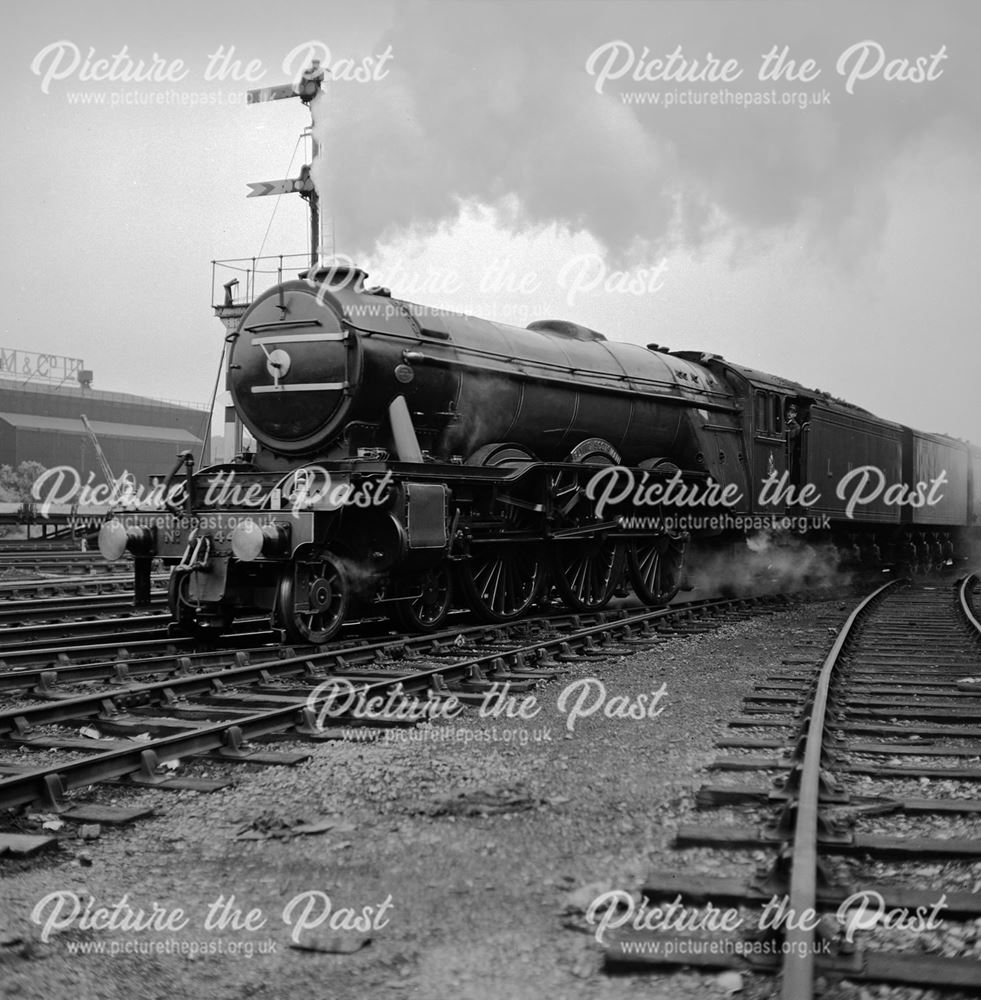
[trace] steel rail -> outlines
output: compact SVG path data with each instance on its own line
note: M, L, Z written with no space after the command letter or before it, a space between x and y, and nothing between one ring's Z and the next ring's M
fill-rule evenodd
M188 651L196 648L196 640L189 636L170 635L153 639L140 639L117 634L116 641L73 646L67 649L62 645L42 648L10 649L0 649L0 661L6 666L2 674L40 669L52 669L67 662L69 654L75 662L114 659L125 649L128 655L135 656L145 652L152 653L171 649Z
M153 605L132 606L128 609L131 613L120 617L96 616L57 622L29 623L0 626L0 659L4 658L6 647L18 653L54 648L44 644L59 642L63 651L68 652L77 644L105 639L110 642L113 637L164 638L172 618L166 603L158 600Z
M0 670L0 696L6 693L29 691L33 689L98 681L118 687L121 677L145 674L164 676L185 673L199 662L209 666L221 666L226 661L230 666L236 655L242 655L243 650L221 646L211 650L197 651L175 648L175 639L171 638L162 643L152 643L150 648L164 646L164 651L134 657L129 644L114 647L115 655L111 658L74 662L63 660L44 665ZM280 656L278 646L268 645L263 646L255 645L243 651L248 657L270 652L275 659Z
M286 676L335 665L343 670L370 665L387 652L409 649L421 655L443 649L461 637L472 640L497 637L507 625L490 623L413 636L388 636L375 642L355 641L339 647L316 649L286 657L276 656L273 647L209 654L226 656L235 664L201 673L184 673L163 680L126 686L0 711L0 738L31 725L56 724L72 718L100 713L110 701L122 707L158 704L176 697L184 698L214 692L217 682L226 687L258 683L271 676ZM642 617L645 621L715 607L711 601L697 601L668 608L643 611L634 619L621 610L583 614L566 613L523 620L512 624L539 626L577 625L577 635L591 629L593 634L627 622L634 623ZM172 654L175 666L191 657ZM252 654L264 654L270 657L251 662ZM743 602L745 598L725 599L727 604ZM582 626L583 619L602 619ZM514 656L496 651L491 657ZM436 668L435 672L447 669L445 665ZM159 673L161 668L158 662L154 669Z
M98 550L83 552L76 550L33 550L29 549L13 550L0 550L0 566L5 566L12 562L22 562L26 564L34 562L52 562L68 564L91 563L99 561L102 557Z
M66 587L87 587L105 585L127 588L131 593L132 585L123 572L116 572L103 575L87 575L79 574L68 576L0 580L0 595L34 590L38 591ZM151 581L163 582L169 579L169 573L152 573ZM116 591L121 594L127 591Z
M77 595L34 598L15 601L0 601L0 623L6 621L18 622L32 618L48 618L52 616L97 614L117 610L121 612L133 610L132 594L116 592L107 594ZM157 604L166 600L167 592L163 587L151 591L151 604ZM0 624L0 631L4 627Z
M797 804L790 879L789 910L790 914L784 940L786 950L782 964L781 1000L804 1000L813 994L814 970L814 918L816 914L818 815L819 806L821 753L831 679L840 657L858 621L878 598L901 581L892 580L874 591L860 602L847 619L820 669L808 726Z
M86 635L84 644L73 644L53 635L9 649L2 645L4 631L0 629L0 678L6 678L15 673L39 669L50 670L81 663L118 661L122 652L128 657L198 649L202 643L195 637L174 633L169 613L156 614L160 620L157 626L140 626L136 617L121 620L130 628L117 628L104 634ZM256 646L271 641L272 635L267 619L244 618L236 623L237 630L221 637L224 648L242 649L242 642ZM103 620L86 623L91 629L104 628L112 623ZM0 683L0 690L11 685Z
M151 612L135 608L139 616L123 619L98 619L82 622L70 622L59 625L37 625L0 630L0 659L8 665L18 662L52 662L78 651L82 652L110 644L131 646L145 642L166 642L170 637L169 627L172 620L168 609L158 606ZM35 635L33 639L24 638L25 634ZM3 632L10 633L5 639Z
M308 697L289 705L156 739L149 743L96 754L82 760L52 765L0 779L0 808L10 808L60 796L63 792L127 774L140 769L151 770L157 763L224 748L242 742L293 729L316 736L315 719ZM449 679L464 678L475 670L503 659L534 656L538 650L546 650L569 643L585 643L598 634L616 632L662 618L689 612L691 607L677 606L619 617L502 652L497 650L404 675L380 676L378 680L359 687L366 695L401 685L402 691L428 689L434 677ZM702 607L709 609L746 605L748 598L737 598L702 602ZM292 662L303 664L320 659L336 659L341 651L332 651L292 658ZM34 707L18 713L3 713L8 724L14 721L10 716L29 715ZM501 630L502 625L477 626L490 635ZM174 681L151 685L155 689L175 689ZM271 669L269 663L242 670ZM98 700L104 702L112 700L104 693ZM57 713L60 702L47 709ZM223 674L219 677L223 682L231 679ZM404 645L405 639L400 639L393 644ZM574 620L583 616L568 616Z
M981 638L981 624L973 611L971 596L971 591L973 587L979 580L978 574L973 573L966 576L962 581L959 588L959 600L962 612L970 625L977 633Z
M0 542L0 555L37 552L42 553L77 553L82 551L79 546L79 539L72 540L66 537L60 538L49 538L46 542L43 538L19 539L3 538Z
M87 681L104 681L116 684L122 667L126 674L164 674L187 673L188 665L200 661L232 662L236 657L272 653L281 660L285 658L283 650L304 649L302 645L288 646L273 645L273 632L261 626L258 631L235 632L222 636L220 645L195 651L197 641L191 636L172 634L157 640L135 641L123 635L120 642L72 648L59 653L56 659L50 659L55 650L27 651L19 658L31 664L40 659L41 665L11 666L12 657L0 648L0 694L54 684L71 684ZM354 631L363 626L378 624L382 619L367 619L345 623L344 630ZM265 625L266 619L243 619L239 624ZM324 652L328 647L310 647L318 652ZM354 639L345 638L338 642L355 643ZM370 635L360 641L372 641ZM252 643L243 647L243 640ZM73 658L83 653L81 660Z
M267 650L271 633L263 631L225 635L222 646L198 653L191 652L195 644L192 637L173 635L157 640L135 641L130 637L122 637L121 642L73 647L70 652L52 647L42 650L0 651L0 692L28 689L49 683L73 683L89 680L112 679L121 664L126 666L129 673L172 673L178 670L178 658L198 659L226 655L229 659L242 649L242 635L250 636L254 640L252 652ZM460 628L448 622L441 632L404 635L394 641L387 633L390 626L386 619L371 618L345 623L344 630L358 633L364 625L384 624L386 642L393 641L408 648L424 649L430 642L491 629L504 629L547 622L560 622L574 617L583 620L600 617L606 620L629 613L629 609L620 608L591 612L575 612L565 609L510 622ZM343 636L328 646L309 647L309 653L328 653L338 648L341 643L354 644L354 638ZM708 603L708 598L674 604L672 608L696 611ZM361 643L374 641L378 634L360 635ZM305 648L297 645L280 648Z

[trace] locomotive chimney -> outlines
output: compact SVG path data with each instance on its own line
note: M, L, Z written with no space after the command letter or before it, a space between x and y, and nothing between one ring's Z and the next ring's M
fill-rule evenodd
M361 269L353 266L343 265L333 265L331 266L322 266L303 271L298 274L299 279L314 283L323 287L349 287L355 292L359 293L363 291L367 273Z

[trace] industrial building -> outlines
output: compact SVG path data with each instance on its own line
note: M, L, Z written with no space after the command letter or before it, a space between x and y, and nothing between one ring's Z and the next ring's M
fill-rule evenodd
M92 375L79 360L0 348L0 464L15 467L26 461L36 461L46 468L66 465L78 470L83 483L91 472L97 482L106 479L96 448L96 440L115 476L128 472L140 483L171 471L179 452L190 449L199 463L202 459L202 446L208 437L209 409L204 405L156 400L125 393L101 391L90 388Z

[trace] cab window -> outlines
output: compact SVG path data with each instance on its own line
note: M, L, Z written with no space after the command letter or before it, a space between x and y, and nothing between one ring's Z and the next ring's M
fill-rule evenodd
M783 432L783 399L775 393L759 391L755 394L754 405L754 412L756 433L767 436L780 436Z

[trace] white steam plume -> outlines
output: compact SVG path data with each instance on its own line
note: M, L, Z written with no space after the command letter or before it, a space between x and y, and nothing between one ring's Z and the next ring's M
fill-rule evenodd
M967 4L917 5L852 4L761 4L747 17L747 4L629 3L566 5L557 17L555 4L474 3L397 5L392 26L374 46L393 50L386 77L367 84L330 81L332 146L330 178L320 178L322 196L336 222L339 250L361 259L385 239L409 231L428 231L457 216L463 203L500 207L503 223L518 231L548 222L594 235L614 258L704 245L724 230L742 251L763 235L795 228L841 257L863 253L886 225L881 179L892 163L922 143L976 150L981 136L981 61L966 56L943 63L943 74L927 86L869 79L849 95L835 65L843 52L864 38L874 39L889 57L924 55L955 44L964 54L981 50L981 22ZM597 78L586 70L591 53L618 38L629 44L639 58L664 58L679 46L689 59L734 58L744 69L732 91L831 92L829 105L736 107L729 104L665 107L625 102L625 92L716 91L716 85L634 81L629 73L596 91ZM815 60L822 73L814 82L769 84L756 79L763 53L787 45L791 58Z

